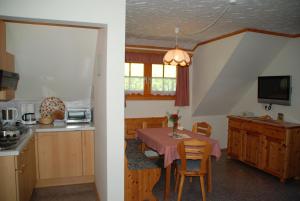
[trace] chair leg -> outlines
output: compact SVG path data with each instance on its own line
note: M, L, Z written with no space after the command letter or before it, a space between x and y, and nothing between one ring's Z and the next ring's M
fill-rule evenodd
M185 178L185 175L180 175L180 183L179 188L177 201L181 201L183 186Z
M175 192L177 192L179 183L179 178L180 174L178 170L177 169L176 173L175 186L175 190L174 188Z
M206 195L205 190L204 177L202 176L200 176L200 184L202 195L202 200L205 201L206 201Z

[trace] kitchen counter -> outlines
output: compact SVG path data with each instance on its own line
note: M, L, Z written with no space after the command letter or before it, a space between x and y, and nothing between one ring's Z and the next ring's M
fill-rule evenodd
M7 150L4 150L0 151L0 157L5 156L18 156L23 149L27 144L32 137L35 137L33 136L34 134L33 129L29 129L29 130L25 135L24 133L24 137L16 148Z
M38 133L47 132L51 132L68 131L78 131L91 130L95 130L95 128L93 124L88 124L84 123L86 124L67 124L60 126L55 126L52 124L48 125L44 125L40 124L36 125L33 126L35 132L40 132Z
M94 128L93 124L67 124L60 126L54 126L53 124L47 125L38 124L36 125L29 126L30 128L28 132L29 133L23 134L25 135L24 137L16 148L7 150L4 150L0 151L0 157L5 156L18 156L22 150L27 144L28 142L33 136L35 132L41 133L46 132L51 132L70 131L78 131L91 130L95 130L95 126Z

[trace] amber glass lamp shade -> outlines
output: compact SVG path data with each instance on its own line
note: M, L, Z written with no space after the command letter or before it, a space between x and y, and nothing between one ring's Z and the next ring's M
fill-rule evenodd
M181 49L177 48L176 48L168 51L164 56L163 60L164 64L177 66L184 67L188 67L191 61L189 54L185 51Z

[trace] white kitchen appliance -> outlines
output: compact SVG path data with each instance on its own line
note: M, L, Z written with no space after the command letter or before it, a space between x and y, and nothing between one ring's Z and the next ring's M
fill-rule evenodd
M10 122L8 123L15 122L17 120L18 116L18 112L16 108L4 108L6 109L2 109L1 112L1 118L3 122L3 123Z
M35 108L33 103L23 103L25 104L21 104L21 120L23 124L27 124L30 125L35 124L37 123L35 115Z
M67 108L67 110L65 112L65 122L68 123L91 123L92 121L92 112L91 108Z

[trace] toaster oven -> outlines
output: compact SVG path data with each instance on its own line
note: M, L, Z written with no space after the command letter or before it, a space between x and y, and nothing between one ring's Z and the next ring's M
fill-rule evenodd
M65 113L65 122L68 123L88 123L92 122L92 112L90 108L68 108Z

